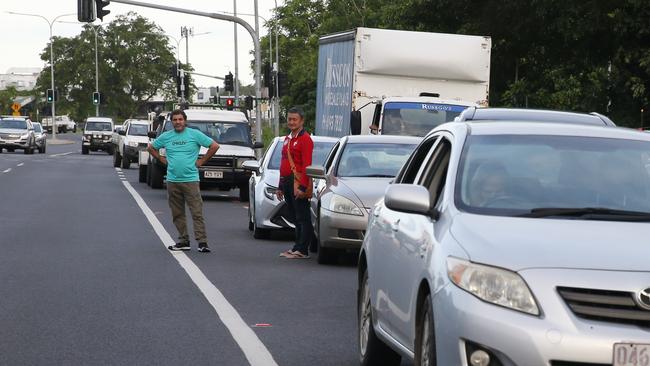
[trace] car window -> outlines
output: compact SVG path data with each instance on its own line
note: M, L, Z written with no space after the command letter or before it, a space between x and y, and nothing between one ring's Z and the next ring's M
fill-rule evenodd
M148 130L148 126L143 124L133 124L129 126L128 134L132 136L147 136Z
M422 167L424 161L434 145L438 140L440 136L432 136L421 143L410 156L400 171L396 179L396 182L406 184L410 184L414 183L419 171Z
M473 136L468 139L461 158L455 198L457 204L461 209L482 214L511 215L527 213L536 208L582 208L591 207L620 210L650 212L650 142L618 139L566 136L534 136L499 135L495 136Z
M87 131L112 131L112 127L110 122L89 121L86 123L86 127L85 127Z
M11 129L28 129L28 125L26 121L24 120L0 120L0 128Z
M225 144L247 146L252 146L249 126L245 123L210 121L188 120L187 123L187 128L199 130L220 144ZM173 129L172 121L167 119L162 132Z
M35 132L40 133L42 132L42 128L40 124L33 124L34 130Z
M347 143L344 148L338 162L336 174L337 177L384 177L391 178L396 175L415 147L415 144L389 143Z
M318 141L314 143L314 148L312 156L312 165L322 165L325 159L332 148L334 142L328 142ZM282 155L283 142L281 141L276 144L267 167L267 169L280 169L280 166Z
M417 183L428 188L431 197L431 201L437 206L441 200L442 194L446 181L451 153L452 143L446 138L444 136L436 146L434 151L429 160L426 164L423 173Z
M338 151L340 146L340 142L337 142L334 146L330 151L325 161L324 168L325 168L325 172L328 173L331 167L335 157Z

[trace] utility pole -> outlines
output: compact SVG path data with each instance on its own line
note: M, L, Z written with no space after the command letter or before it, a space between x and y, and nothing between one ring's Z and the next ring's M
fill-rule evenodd
M276 75L276 83L275 103L274 107L275 121L275 137L279 136L279 123L280 125L279 119L280 115L279 106L279 91L277 73ZM280 68L279 59L279 37L278 35L279 31L276 27L275 32L275 49L276 55L275 60L277 72L279 72ZM275 5L276 17L277 15L277 0L273 0L275 1ZM271 35L268 36L271 37Z
M238 55L238 28L236 23L233 24L234 30L234 48L235 60L234 71L235 69L234 78L234 82L235 104L237 106L239 106L239 78ZM233 13L236 18L237 15L237 3L236 5L237 0L233 0L233 6L234 8Z
M91 25L92 29L94 30L95 38L95 77L96 85L95 92L99 93L98 78L99 78L98 65L98 38L97 29L99 25L96 27ZM95 104L96 113L96 117L100 116L99 115L99 104ZM100 104L101 102L101 93L100 95Z

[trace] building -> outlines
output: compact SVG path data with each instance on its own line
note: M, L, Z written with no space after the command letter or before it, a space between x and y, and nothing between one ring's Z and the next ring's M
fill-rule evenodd
M34 89L39 75L42 69L38 68L26 68L22 67L20 68L11 68L4 74L0 74L0 90L4 90L12 86L21 91L30 90Z

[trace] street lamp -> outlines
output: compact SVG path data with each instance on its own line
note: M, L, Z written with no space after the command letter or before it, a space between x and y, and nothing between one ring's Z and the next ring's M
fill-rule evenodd
M51 87L54 93L55 88L54 84L54 67L53 44L53 25L56 20L62 17L66 16L70 16L77 15L74 13L58 15L51 21L45 17L41 15L35 14L23 13L8 11L7 13L14 15L28 16L41 18L47 22L49 26L50 37L50 55ZM52 139L56 139L55 110L55 98L53 98L51 106L52 118Z

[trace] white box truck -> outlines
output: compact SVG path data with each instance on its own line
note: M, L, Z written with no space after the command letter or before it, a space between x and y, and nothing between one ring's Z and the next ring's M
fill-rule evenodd
M424 135L439 124L451 121L469 106L487 106L489 89L491 41L490 37L363 28L320 37L318 68L316 118L316 134L337 137L354 134Z

